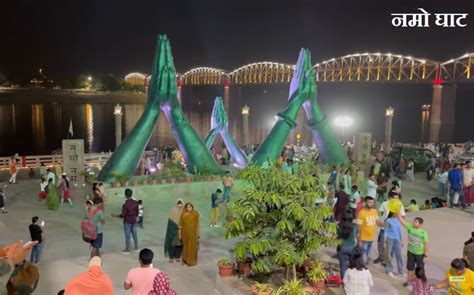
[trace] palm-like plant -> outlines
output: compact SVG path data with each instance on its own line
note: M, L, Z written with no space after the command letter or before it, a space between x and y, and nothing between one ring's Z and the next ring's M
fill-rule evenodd
M252 271L258 274L270 273L276 266L283 266L292 271L293 278L296 279L296 267L301 266L308 257L324 245L334 245L336 241L331 237L336 233L337 227L335 223L330 223L326 221L332 213L331 208L325 205L316 205L317 200L323 198L323 189L317 177L313 177L309 172L309 168L302 165L299 175L289 175L274 167L266 170L259 167L251 166L241 171L241 178L247 180L248 184L244 187L241 198L235 200L231 208L234 218L233 222L229 223L226 228L226 238L243 237L244 239L236 244L234 250L234 255L243 260L250 254L253 260Z
M307 295L307 293L304 288L302 281L303 280L292 279L294 280L289 280L285 281L283 285L274 293L277 295L281 295L283 294L288 295Z

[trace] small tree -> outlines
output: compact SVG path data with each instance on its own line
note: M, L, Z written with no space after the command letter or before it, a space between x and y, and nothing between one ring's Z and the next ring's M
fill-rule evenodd
M56 187L57 186L51 185L48 186L49 190L48 195L47 193L46 205L49 210L56 210L59 208L60 202L60 198L59 193Z
M243 237L242 241L235 244L234 253L239 259L244 260L249 257L253 259L252 272L259 274L268 274L277 266L285 266L287 271L287 278L290 270L294 279L296 279L296 267L303 265L306 259L324 245L334 245L338 242L333 238L338 225L326 221L332 214L331 208L325 205L316 205L317 200L323 198L323 190L318 178L310 174L310 167L303 165L298 175L289 175L274 167L267 170L253 166L245 168L240 174L241 178L248 181L248 185L244 187L242 196L234 202L231 208L234 218L233 222L229 223L226 228L225 238Z

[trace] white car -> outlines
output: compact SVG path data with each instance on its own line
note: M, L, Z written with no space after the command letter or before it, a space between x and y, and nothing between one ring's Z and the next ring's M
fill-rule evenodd
M466 152L456 157L454 162L457 163L465 163L466 161L470 161L474 163L474 151L468 151L470 152Z

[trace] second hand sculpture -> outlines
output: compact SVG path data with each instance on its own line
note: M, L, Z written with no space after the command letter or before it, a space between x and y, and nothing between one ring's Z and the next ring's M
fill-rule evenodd
M170 44L166 35L158 35L147 101L144 112L134 127L114 153L98 175L98 180L106 182L116 181L118 176L129 176L133 175L140 160L161 111L165 113L184 159L189 172L199 171L205 169L214 174L220 174L221 170L211 154L209 148L217 135L220 134L235 163L242 168L248 164L248 160L229 132L227 118L221 98L217 98L214 107L211 120L211 131L203 142L184 115L177 97L176 73L171 52ZM309 49L301 49L295 71L290 86L288 104L285 110L277 114L278 120L257 150L250 164L260 165L267 159L276 160L279 156L291 129L296 127L296 120L299 110L304 107L308 121L308 126L313 134L313 139L324 162L330 164L340 164L347 165L349 161L341 145L332 131L318 105L316 97L316 87Z

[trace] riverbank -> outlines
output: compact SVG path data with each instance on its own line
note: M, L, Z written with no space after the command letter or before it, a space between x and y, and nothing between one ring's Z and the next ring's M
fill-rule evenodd
M12 104L13 101L16 104L31 104L54 103L82 104L87 103L92 103L96 104L101 103L110 103L112 100L114 103L127 104L145 104L146 100L146 93L119 91L91 91L80 89L68 89L64 90L46 89L22 88L0 88L0 104Z

